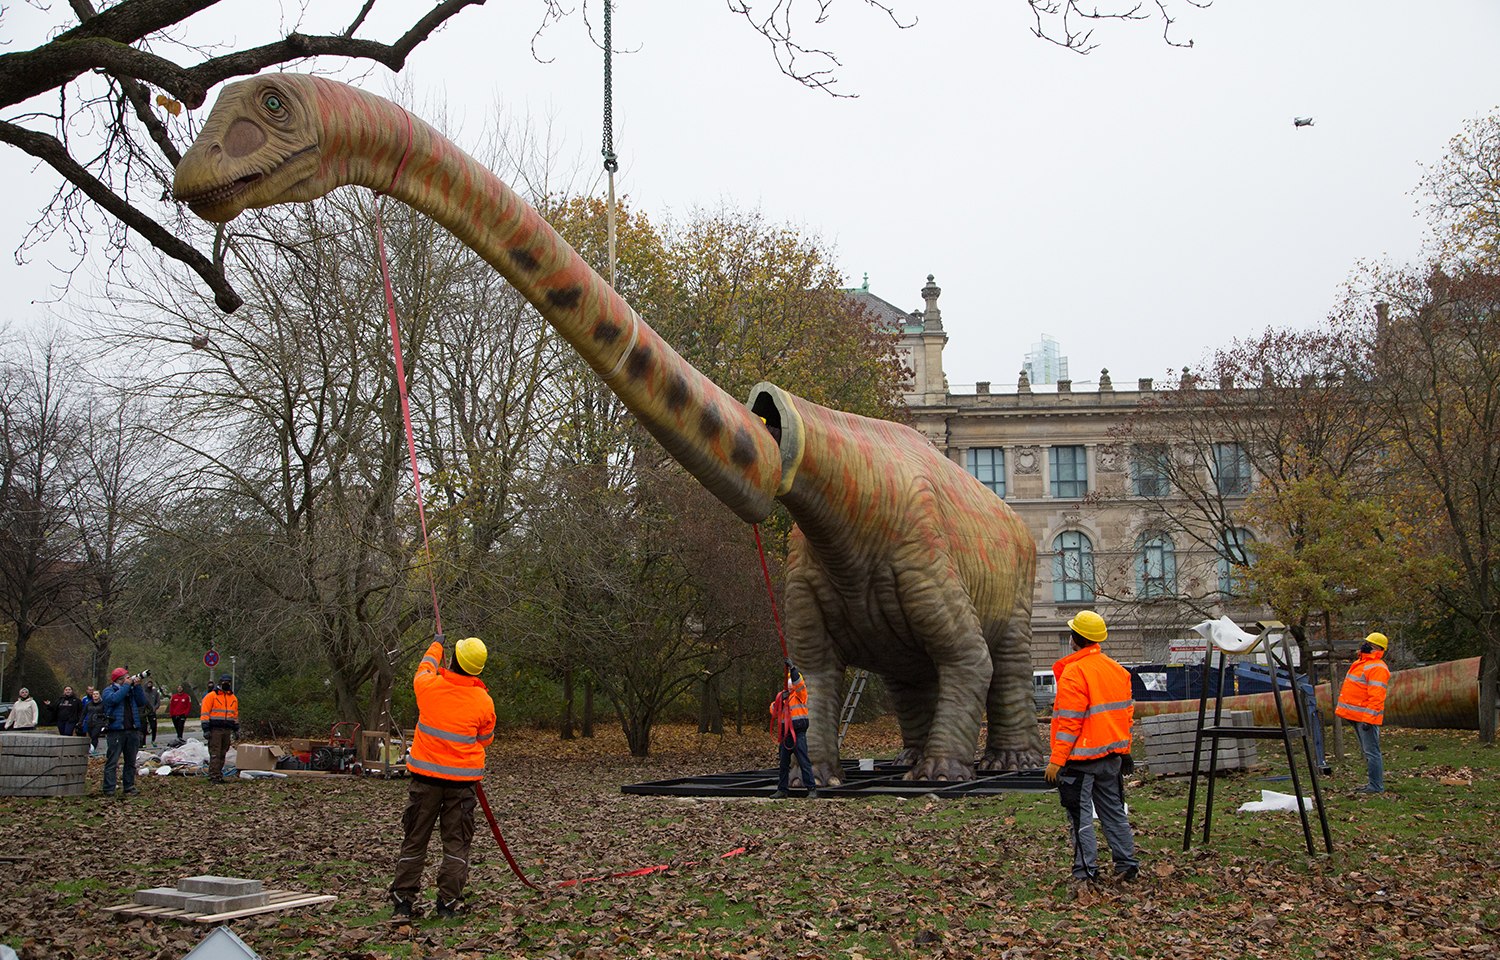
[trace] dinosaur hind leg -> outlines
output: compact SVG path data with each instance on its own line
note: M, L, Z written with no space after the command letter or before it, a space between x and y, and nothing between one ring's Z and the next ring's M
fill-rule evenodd
M1022 592L1024 600L1004 625L1000 627L990 650L994 667L987 698L988 728L986 746L979 762L980 770L1005 771L1039 768L1043 760L1043 744L1037 729L1033 692L1031 649L1030 587Z
M937 678L934 674L928 679L888 676L882 677L893 703L902 734L903 748L895 761L902 766L916 766L922 758L933 721L938 689Z
M992 674L990 654L975 608L956 571L939 558L922 564L898 578L902 610L937 670L936 693L931 699L932 717L921 758L906 775L911 780L972 780L978 731Z

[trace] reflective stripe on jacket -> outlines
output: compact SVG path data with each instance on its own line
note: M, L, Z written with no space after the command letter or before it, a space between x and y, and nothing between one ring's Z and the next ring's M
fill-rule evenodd
M1096 760L1115 753L1128 753L1131 748L1131 726L1133 719L1133 701L1129 673L1095 644L1055 662L1053 670L1058 683L1051 724L1050 762L1061 766L1071 760Z
M1390 674L1389 668L1383 661L1384 651L1378 649L1360 655L1350 669L1341 687L1335 712L1338 716L1348 720L1383 725L1383 715Z
M419 715L407 765L411 772L442 779L462 781L482 780L485 766L485 747L493 740L496 718L493 702L480 678L440 668L443 644L435 642L430 645L416 671L414 685Z
M788 696L788 701L790 716L793 721L799 720L807 720L809 715L808 706L808 693L806 684L804 679L800 679L791 685Z
M200 704L200 717L204 724L211 729L236 729L239 724L239 706L236 694L214 690L205 695Z

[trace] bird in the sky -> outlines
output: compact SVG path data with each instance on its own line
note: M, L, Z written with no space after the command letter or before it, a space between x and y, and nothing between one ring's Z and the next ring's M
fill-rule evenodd
M1299 117L1294 119L1294 128L1309 127L1314 126L1314 120L1310 117Z

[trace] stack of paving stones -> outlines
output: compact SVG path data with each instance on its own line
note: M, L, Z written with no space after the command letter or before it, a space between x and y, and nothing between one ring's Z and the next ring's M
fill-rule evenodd
M210 915L263 906L269 902L269 895L259 880L243 879L214 876L198 876L182 879L176 888L154 888L137 891L133 898L135 904L168 907L192 914Z
M1197 712L1146 716L1137 721L1134 737L1136 760L1156 775L1178 775L1191 773L1197 725ZM1218 742L1217 771L1248 769L1258 761L1256 741L1221 738ZM1251 711L1224 711L1221 726L1253 727ZM1208 772L1212 741L1205 736L1198 768L1200 772Z
M0 796L58 796L81 795L85 793L89 743L87 738L46 733L6 731L0 734Z

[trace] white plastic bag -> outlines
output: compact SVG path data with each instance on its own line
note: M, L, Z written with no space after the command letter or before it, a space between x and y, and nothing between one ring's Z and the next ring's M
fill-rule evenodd
M1238 812L1297 811L1297 796L1262 789L1262 800L1247 802L1238 807ZM1311 809L1313 801L1303 796L1301 800L1304 809Z
M181 745L163 752L160 759L162 763L174 766L195 766L206 765L209 760L209 752L207 746L202 741L189 739Z

